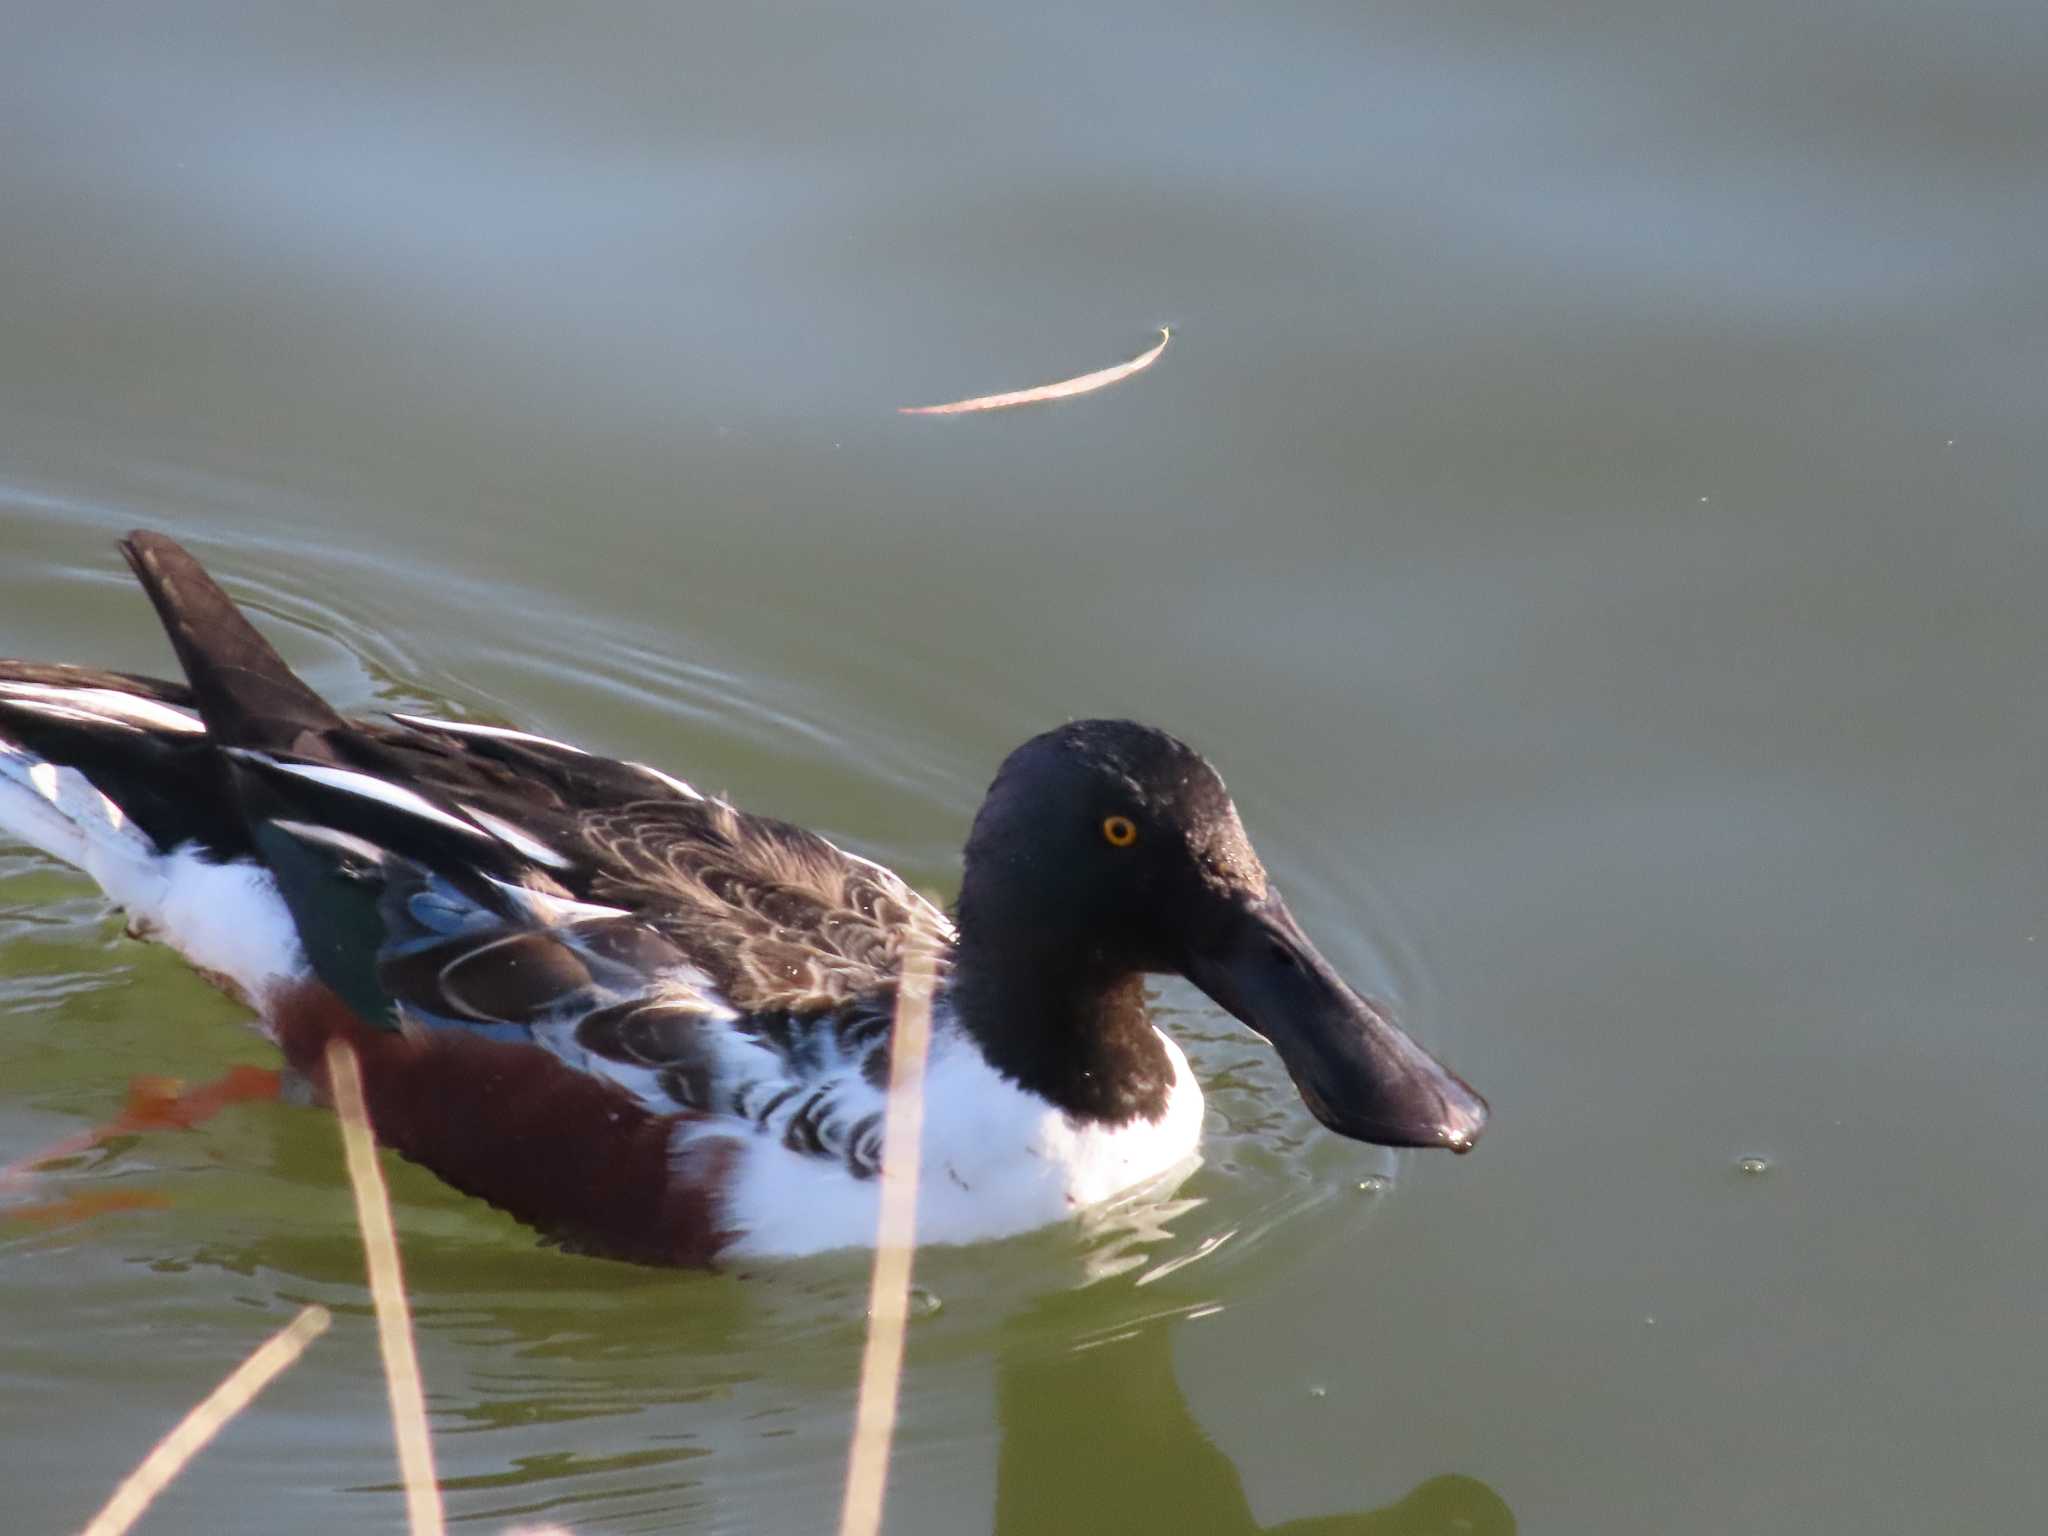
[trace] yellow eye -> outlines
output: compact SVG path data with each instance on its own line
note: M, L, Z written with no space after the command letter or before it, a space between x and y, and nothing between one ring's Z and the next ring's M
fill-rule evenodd
M1101 826L1104 837L1113 847L1126 848L1134 844L1137 838L1137 829L1132 819L1119 815L1113 815L1104 819Z

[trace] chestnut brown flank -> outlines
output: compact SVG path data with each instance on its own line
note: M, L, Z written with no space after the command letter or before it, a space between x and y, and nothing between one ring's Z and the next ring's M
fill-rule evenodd
M678 1164L671 1152L673 1132L698 1115L653 1113L616 1085L572 1069L538 1046L496 1041L457 1028L407 1035L365 1025L327 986L307 980L276 999L270 1012L286 1059L326 1097L325 1046L334 1037L351 1044L361 1065L366 1100L377 1139L464 1192L485 1200L571 1249L642 1263L705 1268L737 1234L723 1226L722 1199L739 1146L730 1138L706 1136Z

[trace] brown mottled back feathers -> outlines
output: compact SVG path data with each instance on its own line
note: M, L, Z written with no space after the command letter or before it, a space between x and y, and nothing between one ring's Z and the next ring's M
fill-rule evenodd
M917 942L943 954L951 949L952 927L940 912L887 870L852 857L808 830L768 818L747 816L720 802L677 799L589 811L576 818L582 846L594 865L587 899L636 911L708 975L730 1005L743 1011L830 1012L859 999L893 991L906 944Z
M394 727L357 722L334 744L345 765L406 786L459 815L484 815L516 828L555 857L534 860L500 844L483 870L494 878L630 913L707 979L723 1004L741 1013L812 1015L839 1012L852 1003L892 998L905 947L915 943L946 959L953 948L953 927L943 913L889 870L847 853L807 828L738 810L649 770L529 736L480 734L408 720ZM428 854L429 844L416 838L410 846L444 876L466 884L466 872ZM328 813L378 813L380 808L327 797ZM465 842L453 848L468 861L477 850Z

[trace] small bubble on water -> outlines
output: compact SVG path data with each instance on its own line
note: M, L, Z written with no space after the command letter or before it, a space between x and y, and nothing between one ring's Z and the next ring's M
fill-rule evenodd
M1739 1159L1736 1166L1737 1171L1747 1177L1760 1177L1772 1171L1772 1164L1765 1158L1757 1156L1746 1156Z
M1380 1175L1370 1175L1357 1181L1357 1191L1370 1196L1377 1196L1389 1192L1392 1187L1392 1180Z
M908 1293L906 1309L909 1317L913 1319L936 1315L943 1307L942 1299L933 1292L920 1286L912 1286Z
M1310 1385L1308 1394L1315 1399L1325 1399L1328 1395L1328 1387L1321 1385Z

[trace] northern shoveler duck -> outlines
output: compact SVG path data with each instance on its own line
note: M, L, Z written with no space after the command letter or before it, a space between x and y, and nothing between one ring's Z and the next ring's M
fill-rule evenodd
M1486 1121L1486 1104L1334 974L1273 889L1217 773L1175 737L1129 721L1081 720L1030 739L1004 761L973 823L953 921L887 870L795 825L742 812L666 773L509 728L395 715L377 722L344 719L299 680L192 556L166 536L138 531L121 546L165 626L190 685L72 666L0 662L0 828L93 875L139 935L160 939L259 1012L291 1068L321 1087L325 1045L338 1036L357 1050L376 1133L399 1152L568 1246L641 1262L704 1265L723 1255L793 1255L872 1242L895 988L907 948L938 957L921 1169L920 1240L970 1242L1044 1226L1173 1168L1197 1148L1203 1100L1183 1053L1148 1021L1141 978L1177 972L1274 1045L1311 1112L1338 1134L1379 1144L1470 1149Z

